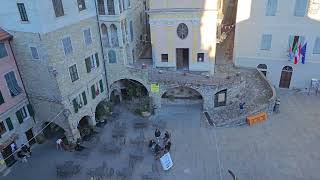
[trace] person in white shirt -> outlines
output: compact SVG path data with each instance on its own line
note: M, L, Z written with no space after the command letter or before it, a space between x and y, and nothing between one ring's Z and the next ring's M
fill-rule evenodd
M61 138L59 138L56 142L56 146L57 150L63 150L63 142Z

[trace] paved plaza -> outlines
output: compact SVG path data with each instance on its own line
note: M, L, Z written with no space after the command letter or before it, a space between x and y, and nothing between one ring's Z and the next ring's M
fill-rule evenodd
M281 104L280 113L272 116L267 122L251 127L246 126L234 128L218 128L208 127L201 114L200 105L170 105L164 106L157 118L167 121L167 129L172 133L172 148L171 155L175 165L169 172L161 172L161 178L167 180L233 180L226 170L230 169L237 175L239 180L289 180L302 179L315 180L320 178L319 166L320 162L320 140L320 96L308 95L291 91L280 91ZM104 160L116 169L127 164L127 160L119 155L104 155L97 151L98 147L93 147L88 157L84 159L75 156L73 152L62 152L55 149L54 139L46 144L34 146L33 156L28 163L23 164L19 163L14 166L9 174L1 179L17 180L28 179L44 179L48 180L56 179L55 165L66 160L77 160L82 166L81 174L71 179L89 179L85 176L87 168L99 166ZM151 165L154 161L150 153L146 151L144 161L136 165L133 179L141 179L141 173L151 171ZM129 120L135 117L131 114L124 111L119 117L121 121ZM108 141L109 130L107 125L103 132L101 142ZM153 129L144 130L147 138L152 137Z

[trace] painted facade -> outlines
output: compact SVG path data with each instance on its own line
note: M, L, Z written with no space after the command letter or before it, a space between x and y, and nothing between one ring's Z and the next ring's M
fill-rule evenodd
M150 0L150 9L148 13L150 17L150 25L151 39L153 54L153 62L155 67L177 69L181 69L193 71L205 71L214 74L216 47L216 39L217 27L219 22L218 17L221 1L204 0L198 1L189 0L169 1L164 1ZM179 33L184 32L186 37L179 37ZM183 26L182 28L178 26Z
M0 158L0 172L8 166L10 166L15 162L14 157L9 155L12 153L11 144L13 144L18 148L20 148L22 144L31 145L33 144L34 138L32 141L33 135L33 131L32 129L34 125L33 113L33 109L29 104L19 72L17 68L14 56L11 47L10 43L12 36L4 30L0 29L0 89ZM32 140L29 142L27 141Z
M314 0L285 0L277 1L271 0L265 1L243 0L239 0L238 5L236 25L234 53L234 62L236 66L243 67L249 67L256 68L261 63L260 67L266 66L266 77L277 87L291 88L292 89L296 88L304 90L308 89L312 78L320 79L320 36L319 32L320 24L320 9L319 2ZM301 49L306 42L307 44L305 59L305 64L302 64L302 57L299 58L298 64L294 64L294 58L289 61L289 48L294 43L289 39L295 36L300 38L300 42L302 39ZM299 43L298 42L297 48L299 52Z
M18 66L21 70L21 76L25 83L26 91L28 92L30 100L36 112L35 117L37 124L36 128L38 132L43 128L45 123L53 122L64 130L69 141L76 141L80 136L78 125L80 120L85 118L90 125L95 125L95 111L98 103L107 98L107 93L104 64L99 33L98 23L96 13L96 5L95 1L61 1L62 6L55 6L51 0L39 1L21 1L24 5L28 20L26 21L25 14L21 15L18 3L8 0L4 4L13 8L6 8L1 5L1 11L10 14L15 14L15 20L2 16L0 21L3 22L3 27L12 33L14 37L12 44L14 53L15 51Z

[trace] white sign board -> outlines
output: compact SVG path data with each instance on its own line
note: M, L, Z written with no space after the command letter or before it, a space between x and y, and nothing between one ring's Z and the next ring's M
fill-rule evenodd
M160 158L160 161L163 168L164 171L165 169L165 171L170 169L173 165L173 161L172 160L169 152L165 154Z

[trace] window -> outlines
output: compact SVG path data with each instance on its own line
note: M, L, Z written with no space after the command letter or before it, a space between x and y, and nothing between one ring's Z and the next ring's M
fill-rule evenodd
M82 94L82 98L85 106L86 104L87 106L87 100L85 90Z
M133 48L132 50L132 57L134 63L135 61L135 52Z
M21 109L16 112L16 115L19 123L22 124L24 120L28 117L28 114L25 107L22 107Z
M116 54L114 50L110 50L108 53L109 63L117 63L117 61Z
M28 104L27 107L29 114L31 117L34 117L35 113L32 105L30 104Z
M101 79L99 82L101 93L105 91L104 90L103 81Z
M18 8L20 15L21 21L28 21L28 17L26 11L24 3L17 3Z
M89 73L93 70L99 67L99 62L98 53L94 53L96 54L89 56L91 57L86 58L85 61L87 72L88 73Z
M6 121L7 126L9 130L10 131L14 129L14 127L10 118L8 118L4 121Z
M108 12L109 15L115 15L114 0L107 0L107 4Z
M168 54L161 54L161 62L168 62Z
M92 44L92 40L90 28L88 29L87 29L83 31L84 35L85 44L87 45Z
M102 43L104 47L109 47L110 45L109 40L108 29L106 25L104 24L101 25L102 39Z
M5 75L5 79L11 95L13 97L18 95L22 92L22 88L18 85L15 75L13 71L10 72L6 74Z
M65 54L66 55L72 53L73 51L72 45L70 37L65 37L67 38L63 38L62 41Z
M53 5L55 13L55 16L58 17L62 16L64 15L64 11L63 7L62 0L52 0Z
M308 0L296 0L295 6L295 10L294 15L298 17L304 17L306 13L308 2Z
M198 53L197 56L197 62L204 62L204 53Z
M270 50L271 48L272 35L270 34L264 34L262 35L261 46L261 50Z
M4 58L4 57L8 56L5 46L6 45L2 42L0 42L0 58Z
M85 10L86 9L85 0L77 0L78 6L79 11Z
M92 85L91 88L92 99L95 99L98 95L104 91L103 87L103 83L101 79L100 81Z
M79 110L80 109L85 105L87 104L86 94L85 91L84 92L75 97L72 101L73 107L74 107L74 111L76 114Z
M38 51L36 47L30 47L31 53L33 59L39 59L39 56Z
M315 43L313 51L313 54L320 54L320 38L318 37L317 36Z
M119 6L119 11L121 14L123 10L122 7L122 0L118 0Z
M134 22L130 21L130 35L131 41L132 43L134 39L133 34L134 36L133 29L133 23Z
M185 39L188 35L188 28L186 24L182 23L178 25L177 30L177 34L180 39Z
M278 0L267 0L266 15L267 16L274 16L276 15L277 7Z
M226 89L221 91L220 91L215 94L215 107L226 106L227 98L227 91Z
M258 70L262 72L266 77L267 74L267 65L265 64L259 64L257 67Z
M112 23L110 27L111 31L111 42L112 46L117 47L119 46L118 36L117 29L116 25L113 24Z
M127 39L126 40L125 26L125 21L123 20L121 20L121 28L122 36L123 44L125 44Z
M98 9L99 15L105 15L105 9L104 4L104 0L98 0Z
M4 122L0 122L0 138L1 136L2 135L7 131L5 127Z
M5 102L2 94L0 90L0 105L4 103Z
M73 82L79 79L79 76L78 76L76 64L70 67L69 68L70 75L72 82Z

